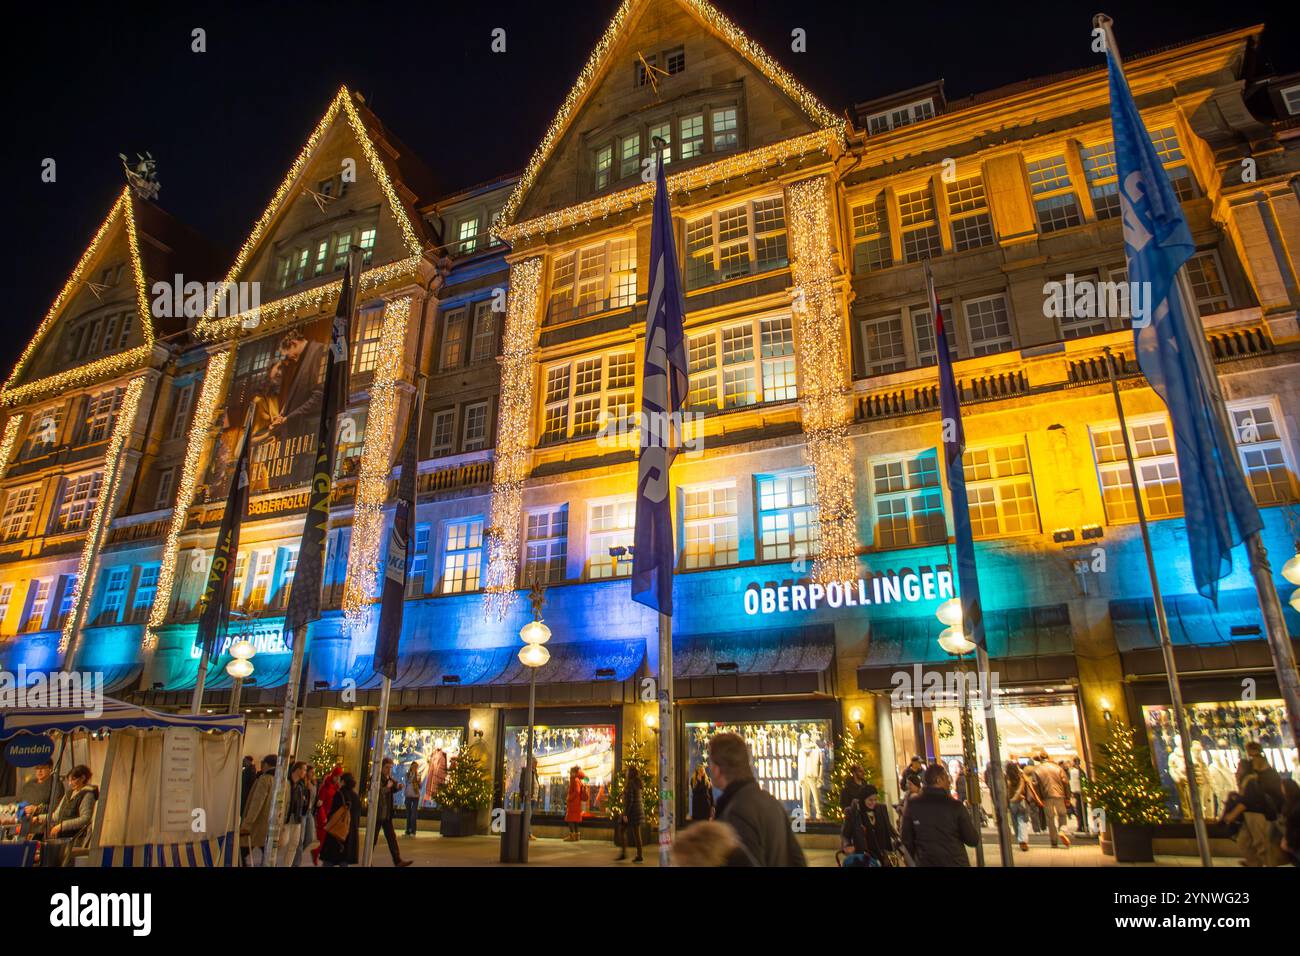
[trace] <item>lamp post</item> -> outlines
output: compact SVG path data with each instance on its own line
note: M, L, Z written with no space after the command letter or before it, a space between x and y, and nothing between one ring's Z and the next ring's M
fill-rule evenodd
M226 671L234 680L231 697L230 711L231 715L238 715L243 681L252 675L255 669L251 659L255 656L255 647L245 634L231 645L230 652L232 658L226 665Z
M520 782L523 799L523 816L520 855L521 862L527 862L528 842L531 838L531 817L535 776L534 763L535 707L535 694L537 670L549 661L550 655L544 644L551 638L551 629L541 621L541 610L544 603L544 587L535 581L531 589L529 598L533 611L533 619L521 629L520 636L524 643L517 656L520 662L530 670L528 725L526 755Z
M978 772L978 759L974 737L974 723L972 719L967 689L963 680L960 692L960 716L965 770L966 796L977 835L976 852L977 866L985 866L982 835ZM947 626L937 640L943 650L957 659L959 672L963 674L968 673L964 663L964 656L974 650L976 646L962 631L962 606L959 598L952 598L942 603L935 613L938 619Z

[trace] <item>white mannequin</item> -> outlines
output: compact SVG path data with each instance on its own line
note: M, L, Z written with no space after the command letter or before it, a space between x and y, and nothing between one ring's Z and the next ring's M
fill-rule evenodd
M1207 765L1207 758L1202 743L1198 740L1192 743L1191 747L1193 759L1195 763L1195 778L1202 809L1203 816L1208 819L1214 817L1214 793L1210 784L1209 769Z
M805 819L821 819L820 790L823 772L821 751L806 732L799 735L800 748L798 754L798 769L801 791L801 801ZM810 802L812 806L811 814L809 808Z
M1172 749L1168 757L1167 767L1169 773L1175 784L1178 791L1181 807L1186 818L1191 818L1192 810L1187 782L1187 769L1185 759L1182 752L1180 736L1175 735L1172 744Z

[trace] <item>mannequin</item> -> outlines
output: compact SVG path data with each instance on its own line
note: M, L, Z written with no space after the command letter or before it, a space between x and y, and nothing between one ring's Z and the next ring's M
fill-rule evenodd
M1214 819L1214 793L1210 783L1208 761L1201 740L1195 740L1191 746L1192 755L1195 765L1195 777L1203 815L1207 819Z
M436 794L446 780L448 761L447 755L442 748L443 741L439 739L434 742L434 749L429 758L424 784L424 791L421 798L422 802L430 801L436 798Z
M820 792L823 774L822 755L820 749L806 732L799 735L798 770L801 788L801 801L805 819L821 819ZM810 802L812 807L810 814Z
M1230 765L1228 757L1228 745L1225 739L1220 738L1216 743L1217 747L1212 753L1212 758L1207 773L1210 788L1217 803L1215 818L1221 816L1229 793L1235 789L1235 768Z
M1182 814L1185 819L1189 819L1193 816L1187 778L1187 769L1181 746L1181 741L1179 736L1175 734L1167 764L1169 774L1176 786L1179 798Z

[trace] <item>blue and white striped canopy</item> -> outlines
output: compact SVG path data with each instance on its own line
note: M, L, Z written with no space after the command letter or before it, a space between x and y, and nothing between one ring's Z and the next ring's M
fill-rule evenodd
M0 709L0 742L22 733L41 734L52 732L65 733L81 730L92 732L106 730L190 727L205 730L244 732L245 719L238 715L198 715L162 713L110 698L102 698L102 714L90 714L83 708L22 708Z

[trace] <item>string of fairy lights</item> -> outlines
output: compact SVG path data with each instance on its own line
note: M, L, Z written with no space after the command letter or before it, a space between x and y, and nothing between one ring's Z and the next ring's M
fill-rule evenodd
M122 452L134 428L146 377L140 374L127 383L120 409L106 448L101 493L96 501L83 544L73 589L73 611L65 618L58 647L61 657L66 653L74 634L84 615L84 599L91 592L84 585L97 555L104 529L115 513L121 485Z
M611 20L529 161L519 182L503 208L500 221L506 227L499 235L511 242L509 232L524 197L533 186L587 95L595 86L611 59L620 39L636 18L646 0L624 0ZM844 139L846 122L831 112L765 51L711 4L703 0L682 0L684 6L701 24L748 59L768 80L794 102L820 129L833 132L835 138ZM534 232L547 230L538 227Z
M0 480L5 476L13 455L25 416L23 412L17 412L8 418L5 424L3 436L0 440Z
M125 186L103 221L15 366L0 395L0 404L9 406L50 397L136 369L152 352L154 332L143 264L140 256L133 201L130 188ZM80 288L84 278L106 242L119 218L125 223L128 252L135 284L137 313L144 340L142 345L78 365L73 368L21 385L16 384L65 307Z
M210 355L191 424L175 502L161 557L155 598L143 639L143 646L146 650L157 645L157 629L165 624L174 583L180 536L185 527L199 481L203 457L217 410L224 396L227 375L232 365L233 349L224 348Z
M409 296L387 303L376 365L371 382L365 433L355 493L352 529L343 598L344 625L350 630L365 628L369 622L384 525L384 508L388 495L388 481L391 469L405 342L412 302Z
M484 607L486 616L503 620L514 600L519 553L519 525L521 517L523 489L529 470L533 400L536 370L537 337L543 260L538 256L512 264L503 340L496 452L491 498L488 534L488 564L485 581Z
M360 277L358 294L365 294L396 278L409 275L423 257L423 244L353 101L353 96L346 86L342 86L302 149L237 255L221 289L230 288L245 268L289 196L309 167L315 152L341 111L352 131L373 176L388 203L408 254L406 258L367 271ZM216 314L226 296L214 296L205 316L196 324L196 334L211 340L233 337L243 328L262 328L263 324L306 310L317 310L336 298L341 289L341 280L278 299L246 313L217 318Z
M813 566L813 579L822 583L855 579L857 538L853 462L848 433L843 327L836 288L831 219L831 201L828 177L819 176L790 185L786 191L789 228L796 340L799 356L802 426L806 436L806 455L815 473L820 519L820 550Z

